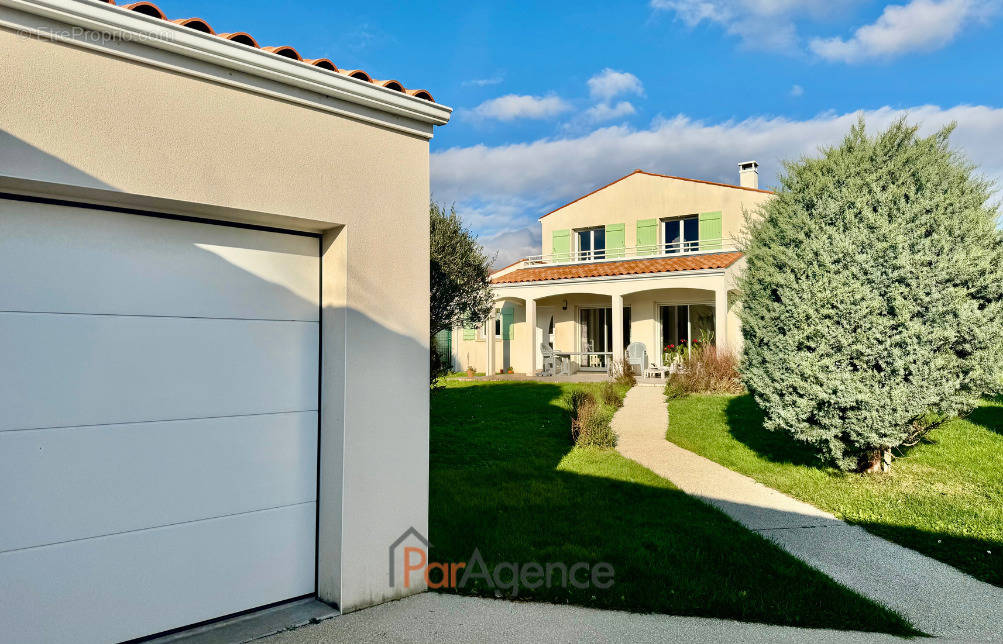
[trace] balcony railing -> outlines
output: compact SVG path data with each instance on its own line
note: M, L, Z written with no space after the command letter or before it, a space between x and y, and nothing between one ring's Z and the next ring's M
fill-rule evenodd
M621 261L625 259L650 259L732 251L737 250L737 245L730 237L684 242L612 249L593 250L530 256L523 260L521 267L544 265L589 263L613 261Z

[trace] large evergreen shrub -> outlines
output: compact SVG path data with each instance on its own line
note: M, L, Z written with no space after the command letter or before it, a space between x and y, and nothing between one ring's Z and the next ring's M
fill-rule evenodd
M1000 390L1003 360L1003 245L989 183L973 175L974 168L949 148L950 127L924 139L902 120L875 137L868 137L861 120L840 145L823 150L822 158L807 158L785 164L776 196L749 219L745 244L747 266L740 283L745 352L740 368L743 381L765 412L766 428L790 433L842 469L877 469L890 459L889 450L914 440L935 420L970 412L985 393Z

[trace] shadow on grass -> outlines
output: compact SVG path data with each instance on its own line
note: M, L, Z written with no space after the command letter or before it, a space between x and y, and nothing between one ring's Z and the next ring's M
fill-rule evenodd
M997 434L1003 436L1003 395L992 399L993 405L983 405L977 408L971 413L967 419L971 422L979 425Z
M729 430L733 437L753 450L762 457L772 462L813 467L826 470L830 469L811 449L782 432L770 432L763 427L764 414L750 393L732 398L726 406L726 413Z
M616 573L611 589L542 588L520 591L520 598L601 608L722 618L794 626L862 630L906 635L916 633L898 615L853 593L645 469L611 450L571 449L566 415L559 403L564 387L539 383L500 383L450 388L433 394L431 415L430 534L433 561L467 561L476 547L491 567L503 562L611 563ZM495 590L483 586L461 589L464 594L495 596Z
M847 522L861 527L872 533L950 565L980 580L1003 587L1003 565L998 564L1003 550L1003 543L924 530L915 527L856 520L847 516ZM753 450L762 458L775 463L816 468L828 472L832 478L854 477L827 466L806 448L784 433L767 431L763 426L763 414L750 394L731 399L726 406L728 430L733 437ZM1003 435L1003 409L998 398L994 404L980 406L968 417L969 421ZM932 439L925 438L920 444L936 444ZM912 449L899 450L907 455Z
M913 527L861 521L848 521L878 536L945 563L982 581L1003 587L1003 567L998 563L1003 552L1003 542L971 538L924 530Z

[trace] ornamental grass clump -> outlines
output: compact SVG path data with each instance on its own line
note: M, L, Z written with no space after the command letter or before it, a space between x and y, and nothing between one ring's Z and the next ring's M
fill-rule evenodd
M613 382L617 385L628 389L636 385L637 379L632 366L627 358L625 357L611 364L610 374Z
M821 158L806 158L785 164L777 193L749 220L744 249L747 265L739 284L742 296L741 318L745 349L740 369L743 381L764 412L766 429L785 432L814 448L825 459L844 470L877 471L889 468L893 449L914 442L938 420L969 413L985 394L999 390L1003 374L1003 249L996 205L990 205L991 184L975 175L973 166L949 148L950 126L925 139L902 120L876 136L867 136L862 119L838 146L823 150Z
M612 381L606 381L601 385L600 394L600 398L604 404L614 408L620 408L623 404L623 396L619 390L618 392L619 385Z
M675 369L666 376L665 395L670 398L699 393L738 394L744 391L738 371L738 359L732 351L720 350L708 342L703 342L678 359Z
M592 393L581 389L572 389L565 397L565 404L570 413L572 442L577 446L586 446L602 448L611 448L616 446L616 436L611 427L612 418L616 410L615 406L598 401Z

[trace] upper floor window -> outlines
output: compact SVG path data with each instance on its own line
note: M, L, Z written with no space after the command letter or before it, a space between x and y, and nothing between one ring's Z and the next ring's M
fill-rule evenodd
M586 261L605 258L605 227L597 227L595 228L585 229L576 231L576 257L578 261Z
M663 249L666 254L671 254L690 251L695 251L699 249L699 215L681 217L663 220Z

